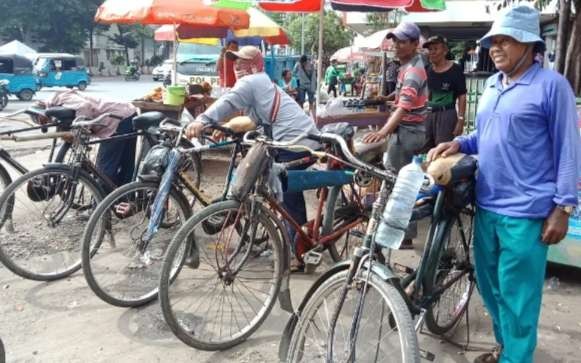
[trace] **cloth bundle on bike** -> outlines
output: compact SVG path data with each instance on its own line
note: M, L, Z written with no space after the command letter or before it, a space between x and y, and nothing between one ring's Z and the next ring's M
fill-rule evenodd
M255 143L249 150L246 156L241 161L236 171L236 176L230 194L232 199L239 201L244 201L256 183L257 179L264 173L271 159L268 153L268 147L262 143Z
M65 187L66 183L66 177L59 175L47 175L42 177L37 177L31 180L27 183L27 187L26 191L29 199L34 202L48 201L56 195L62 193Z
M168 163L168 158L170 149L167 145L159 144L152 147L144 158L139 168L138 177L140 180L147 181L156 181L160 180Z

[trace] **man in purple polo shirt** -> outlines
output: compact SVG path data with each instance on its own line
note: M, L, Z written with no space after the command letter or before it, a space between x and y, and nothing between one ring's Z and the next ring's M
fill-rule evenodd
M539 36L539 13L531 7L520 5L507 11L493 23L491 30L481 39L481 46L489 49L489 53L499 72L488 79L477 112L477 130L471 134L440 145L429 152L428 160L460 152L479 155L479 173L477 181L477 212L474 236L474 253L479 291L492 318L495 336L498 346L493 352L484 354L476 359L476 363L532 363L536 344L548 245L559 243L566 236L569 215L577 204L579 133L576 123L575 97L567 80L557 73L543 68L534 61L535 52L544 50L544 42Z

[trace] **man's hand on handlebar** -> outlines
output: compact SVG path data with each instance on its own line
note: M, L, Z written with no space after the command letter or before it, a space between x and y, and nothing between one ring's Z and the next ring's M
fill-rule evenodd
M452 141L450 142L442 143L437 146L429 151L427 155L427 161L430 162L436 160L439 156L446 157L452 155L460 151L460 144L456 141Z
M187 126L185 132L185 136L189 139L195 138L199 138L202 135L203 131L205 125L202 123L198 121L194 121Z

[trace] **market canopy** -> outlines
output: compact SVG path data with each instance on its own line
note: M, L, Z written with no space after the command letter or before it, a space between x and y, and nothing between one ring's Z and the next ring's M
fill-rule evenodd
M34 49L21 42L17 40L14 40L0 47L0 54L13 54L30 57L37 53Z
M237 29L247 28L249 24L249 16L245 11L234 9L214 7L206 4L201 0L106 0L98 9L94 20L99 23L158 24L189 24L199 26L200 28L216 26Z
M174 31L174 27L170 25L163 26L155 31L155 40L162 41L172 41L177 40L181 42L185 42L201 44L219 44L219 39L229 39L241 40L240 43L253 44L262 40L270 44L289 44L289 40L287 35L283 28L261 11L255 8L248 8L246 11L249 16L249 26L244 29L240 29L231 31L228 27L218 27L204 28L183 24L177 26L177 31ZM245 41L249 38L253 38L253 40Z
M364 61L368 57L365 53L361 48L354 46L349 46L340 49L335 52L330 58L330 60L335 60L340 63L348 63L358 61Z
M445 10L445 0L330 0L330 4L334 10L347 11L374 12L386 12L398 8L404 8L409 11L422 11ZM291 2L273 1L260 1L259 6L264 10L276 12L317 12L321 10L322 0L296 0Z

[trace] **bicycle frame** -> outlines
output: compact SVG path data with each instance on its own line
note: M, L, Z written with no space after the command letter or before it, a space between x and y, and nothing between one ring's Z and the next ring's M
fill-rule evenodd
M266 195L265 198L271 209L280 214L292 227L300 236L302 240L306 242L309 246L311 248L318 245L325 247L339 238L351 229L362 223L364 219L360 217L350 223L342 225L329 234L322 236L321 237L319 231L321 226L323 214L322 215L328 193L328 189L322 187L316 214L312 228L313 233L312 238L308 233L304 231L299 223L295 221L291 215L286 211L274 197L270 195Z

